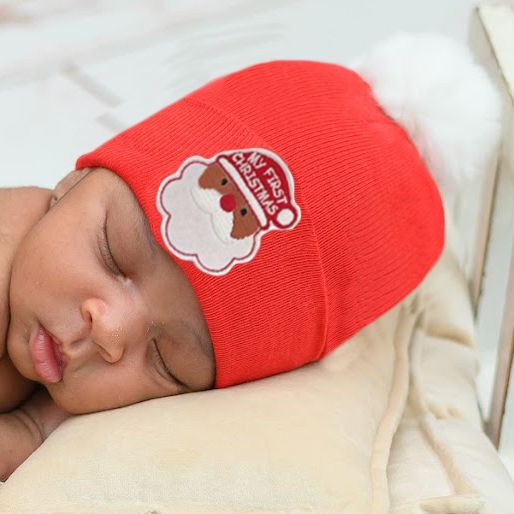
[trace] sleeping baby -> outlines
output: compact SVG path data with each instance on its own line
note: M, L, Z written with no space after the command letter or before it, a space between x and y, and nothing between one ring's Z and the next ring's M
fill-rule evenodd
M318 360L405 298L423 279L439 257L444 244L444 213L439 191L418 149L405 131L377 102L370 86L358 73L339 65L310 61L274 61L255 65L214 80L78 158L74 168L52 191L38 188L1 190L0 319L0 432L4 479L68 416L127 406L148 399L234 386L292 370Z

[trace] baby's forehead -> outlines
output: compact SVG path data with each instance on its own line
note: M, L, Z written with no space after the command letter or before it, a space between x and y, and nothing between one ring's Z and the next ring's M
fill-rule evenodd
M125 225L128 221L134 229L149 241L152 246L158 246L154 238L147 218L143 209L129 185L114 172L104 168L96 168L92 170L91 176L95 176L95 182L94 187L96 191L101 192L107 196L111 209L115 209L119 216L119 221Z

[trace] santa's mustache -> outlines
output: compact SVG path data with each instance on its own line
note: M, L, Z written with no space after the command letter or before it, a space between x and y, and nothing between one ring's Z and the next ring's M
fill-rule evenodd
M220 199L222 195L217 191L213 189L193 186L190 191L195 204L203 211L209 215L209 218L216 234L224 244L233 244L237 241L231 235L233 228L233 213L224 211L220 206Z

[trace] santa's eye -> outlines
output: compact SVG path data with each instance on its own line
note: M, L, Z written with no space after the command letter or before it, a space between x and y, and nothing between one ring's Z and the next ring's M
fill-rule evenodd
M240 210L240 214L243 216L245 216L247 213L248 212L246 208L244 208Z
M221 181L221 185L226 185L228 182L229 181L225 178L224 177Z

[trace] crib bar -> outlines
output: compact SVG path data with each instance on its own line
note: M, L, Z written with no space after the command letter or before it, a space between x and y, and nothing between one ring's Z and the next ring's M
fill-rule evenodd
M475 243L471 253L472 259L470 274L468 279L475 320L479 311L480 303L482 297L485 267L487 250L489 245L492 230L492 216L494 211L497 198L497 193L499 169L500 163L497 155L493 161L485 179L481 193L480 206L480 210L476 232Z
M472 22L473 47L482 64L489 70L503 93L505 102L505 122L503 136L503 142L493 187L488 189L489 184L485 186L483 210L495 217L500 215L501 203L498 198L507 194L513 188L500 186L502 179L512 181L514 177L514 61L510 50L514 45L514 10L507 4L489 4L485 3L477 7ZM489 416L485 423L485 430L494 445L499 449L502 438L502 427L504 421L514 354L514 241L513 239L503 309L503 313L499 337L495 373L492 388L492 396ZM483 220L478 228L475 261L477 268L472 270L472 274L469 278L476 315L480 306L485 256L490 247L489 243L491 230L492 217ZM491 194L489 209L487 194ZM508 203L512 205L514 199L509 198ZM514 224L514 220L509 220L509 224ZM483 236L486 231L489 235Z
M501 164L498 154L489 165L481 190L480 203L478 215L474 220L476 224L474 236L469 253L471 262L466 267L468 281L475 319L480 309L484 284L484 276L487 252L488 251L492 228L492 219L496 201L499 170ZM498 73L499 67L494 47L491 41L485 24L481 7L476 7L470 19L469 36L469 44L480 64L487 69L491 78L495 80L499 88L504 88L502 77ZM469 200L461 196L457 196L457 202Z
M514 243L513 245L507 289L507 296L504 310L497 360L495 376L492 394L492 398L490 415L485 426L488 435L495 446L499 449L502 428L513 361L514 351Z

